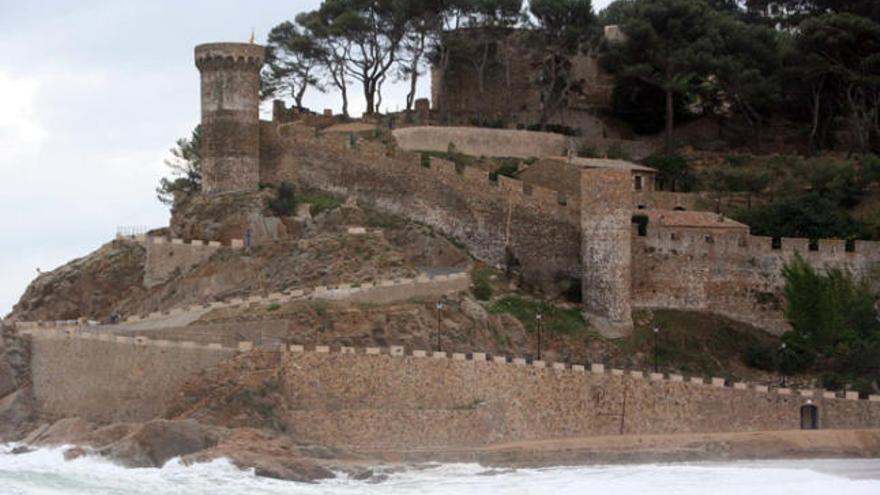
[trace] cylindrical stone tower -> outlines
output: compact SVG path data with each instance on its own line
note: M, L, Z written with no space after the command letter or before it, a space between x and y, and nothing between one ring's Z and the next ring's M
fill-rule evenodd
M259 106L260 72L264 59L265 48L256 44L234 43L212 43L200 45L195 48L195 62L201 74L202 171L202 192L207 195L258 190L259 182Z

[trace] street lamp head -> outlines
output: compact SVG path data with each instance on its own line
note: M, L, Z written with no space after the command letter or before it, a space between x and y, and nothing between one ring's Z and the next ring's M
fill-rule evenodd
M659 333L660 329L660 328L655 326L653 329L653 331L655 334Z
M436 307L436 309L440 310L443 309L443 305L444 306L442 302L437 302Z
M542 319L542 315L541 313L537 313L535 316L536 320L540 320L539 321Z

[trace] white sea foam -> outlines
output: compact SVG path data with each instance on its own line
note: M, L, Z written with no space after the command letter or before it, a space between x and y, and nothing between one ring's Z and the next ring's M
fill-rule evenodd
M565 494L608 493L618 495L664 494L699 495L819 494L880 495L880 460L766 461L727 463L569 467L509 470L485 468L475 464L451 464L414 468L389 474L388 479L379 483L352 480L344 476L317 484L293 483L257 477L251 472L240 470L224 460L186 467L174 459L160 469L127 469L96 458L82 458L67 462L63 460L63 449L57 448L16 455L0 453L0 494L205 494L209 493L238 494L468 494ZM0 445L0 452L7 452L11 447Z

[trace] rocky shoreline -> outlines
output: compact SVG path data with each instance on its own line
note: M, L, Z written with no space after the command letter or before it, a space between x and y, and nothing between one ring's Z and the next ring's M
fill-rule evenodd
M67 461L83 456L97 456L126 467L160 467L176 456L186 465L225 458L241 469L253 469L256 475L297 482L317 482L344 473L353 478L375 482L382 482L389 472L439 463L476 463L493 468L528 468L606 464L629 464L783 459L880 458L880 429L858 430L769 431L764 432L611 436L544 440L495 445L471 449L386 451L352 451L315 445L302 445L286 436L251 428L231 429L204 425L192 420L155 420L140 424L122 423L99 427L76 418L67 418L38 428L23 438L11 453L16 454L43 447L69 446L63 454Z

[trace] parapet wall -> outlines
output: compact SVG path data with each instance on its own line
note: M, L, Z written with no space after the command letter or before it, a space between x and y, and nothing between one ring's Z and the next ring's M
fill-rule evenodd
M475 156L529 158L533 157L564 156L568 148L568 138L559 134L518 130L493 129L473 127L442 127L424 126L398 129L392 133L401 149L409 151L448 151L450 142L459 152Z
M103 423L126 421L144 421L161 415L174 395L187 378L234 355L237 350L216 345L200 345L190 342L175 342L118 336L107 333L98 334L48 330L29 332L32 336L32 374L34 394L40 415L47 418L78 416L88 421Z
M305 352L298 346L284 356L284 392L290 404L286 420L290 433L305 441L366 450L377 449L430 450L461 447L481 447L499 443L599 435L730 432L800 429L800 408L807 403L818 407L820 428L880 428L880 396L872 396L870 400L858 400L852 392L841 398L834 393L809 390L772 389L742 383L726 384L723 379L685 378L679 375L646 374L639 371L607 370L601 365L586 366L513 360L476 353L469 355L413 351L408 356L402 348L390 348L387 355L378 349L341 348L339 355L321 347L318 352Z
M821 429L880 428L880 395L862 401L854 391L841 395L830 391L778 389L744 383L727 384L724 379L655 374L638 371L608 370L601 364L584 365L540 362L481 353L463 354L414 350L407 352L403 347L365 348L317 346L308 352L299 344L272 349L281 352L282 387L287 403L285 422L289 432L301 440L360 449L416 449L424 451L453 447L477 447L508 442L603 435L725 432L799 429L801 406L816 405ZM35 394L40 414L47 418L78 416L93 422L142 421L161 416L186 379L235 355L255 348L251 342L239 342L236 348L78 332L58 331L33 333L32 365Z
M850 252L844 240L818 240L812 247L808 239L783 238L776 243L768 237L710 233L701 230L653 227L649 225L645 237L633 232L633 303L638 307L673 308L711 311L780 334L789 329L782 312L784 305L782 268L798 253L816 269L837 268L847 270L858 278L870 274L880 262L880 242L855 241Z
M494 266L503 267L509 262L519 265L526 280L550 291L561 278L580 279L580 206L565 201L559 192L502 176L492 181L487 171L472 167L457 169L454 164L441 160L431 160L428 167L423 166L419 154L403 152L376 142L335 135L315 136L313 132L290 126L282 129L298 151L296 164L301 185L308 189L315 189L357 200L363 204L428 225L462 242L475 257Z

